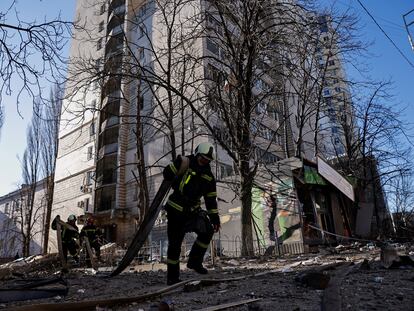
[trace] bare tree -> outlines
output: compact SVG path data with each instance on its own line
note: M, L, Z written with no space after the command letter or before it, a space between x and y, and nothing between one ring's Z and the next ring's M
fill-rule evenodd
M49 102L44 104L43 114L41 121L41 138L42 142L41 151L41 156L42 174L45 179L45 198L46 202L45 211L44 232L43 249L43 253L46 254L48 250L48 245L52 206L53 201L54 177L58 147L58 143L59 125L61 112L63 93L62 87L58 84L56 84L50 93L50 98Z
M0 140L1 138L1 131L4 121L4 109L0 104Z
M402 173L397 177L392 180L389 185L387 194L390 205L390 209L392 210L394 223L397 235L402 237L413 236L414 232L414 192L413 190L414 186L413 181L412 170Z
M30 244L34 234L37 234L33 230L41 217L43 212L42 207L38 206L35 200L36 191L41 173L41 151L42 145L41 126L39 116L41 114L38 107L40 107L40 103L34 107L38 108L34 111L31 123L27 130L27 146L22 159L22 171L23 183L20 190L22 198L22 202L20 210L20 228L22 237L23 249L23 256L28 256L30 253Z
M63 21L60 16L50 20L26 22L20 19L15 8L17 2L13 0L8 7L4 5L0 12L0 100L5 95L11 95L12 91L17 93L17 105L22 94L27 94L34 99L42 96L42 80L53 81L61 81L65 76L66 61L63 55L63 50L71 34L73 22ZM11 16L16 18L17 22L9 23Z

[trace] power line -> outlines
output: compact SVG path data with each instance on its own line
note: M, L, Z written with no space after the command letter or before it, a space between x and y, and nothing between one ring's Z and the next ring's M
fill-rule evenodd
M412 68L414 68L414 64L409 60L401 50L395 43L388 35L379 24L372 15L367 9L361 2L362 1L358 0L357 1L360 5L371 18L381 31L393 45L405 60L410 64Z
M377 15L372 15L374 16L378 19L384 20L383 21L395 26L397 28L401 30L405 31L405 27L404 27L399 24L395 23L391 21L381 17ZM352 8L356 10L357 8L349 3L346 3L342 1L336 1L339 3L347 7L348 7Z

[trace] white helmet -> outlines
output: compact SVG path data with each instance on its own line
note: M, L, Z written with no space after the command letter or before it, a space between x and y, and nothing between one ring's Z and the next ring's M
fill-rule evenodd
M212 144L207 142L203 142L205 143L201 143L196 147L195 151L195 155L201 155L211 161L215 159L214 148Z

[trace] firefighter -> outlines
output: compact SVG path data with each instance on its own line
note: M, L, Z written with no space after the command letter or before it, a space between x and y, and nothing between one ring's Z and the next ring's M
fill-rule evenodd
M63 256L67 262L67 257L68 251L76 262L79 262L78 252L79 250L79 230L75 223L77 219L75 215L71 214L68 218L66 224L69 226L62 225L61 237L62 239L62 246ZM56 230L56 217L52 223L52 229Z
M169 197L165 207L167 214L168 225L167 230L169 244L167 254L167 284L170 285L180 282L179 275L180 268L179 261L181 246L186 232L194 232L198 235L190 252L187 267L201 274L207 274L208 270L204 268L202 264L203 258L214 233L220 229L220 222L217 203L216 182L211 170L210 163L214 158L214 147L209 143L202 143L197 146L194 154L188 156L188 165L183 157L179 157L173 162L164 168L163 174L165 179L172 181L172 186L173 192ZM201 209L200 197L204 198L207 211ZM179 176L177 175L183 170L185 171ZM183 165L188 166L183 169Z
M100 247L102 243L102 234L100 229L95 225L93 217L89 217L86 221L86 222L85 226L81 229L80 237L81 241L84 237L87 237L89 241L90 245L95 251L96 256L99 261L101 260L100 255ZM91 262L88 254L87 264L90 268Z

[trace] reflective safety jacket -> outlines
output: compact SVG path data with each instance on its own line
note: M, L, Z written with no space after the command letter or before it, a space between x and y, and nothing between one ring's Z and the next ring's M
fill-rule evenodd
M72 243L74 240L79 238L79 230L77 226L69 224L70 225L77 231L69 229L64 226L62 226L62 243Z
M77 226L69 223L70 222L66 222L72 229L70 229L67 227L63 225L61 227L61 233L62 243L72 243L74 240L79 238L79 230ZM52 222L51 226L53 230L56 230L57 226L56 225L56 217Z
M101 241L101 236L102 234L100 229L99 229L94 225L85 225L81 230L80 237L81 239L86 236L88 239L90 243L96 243L96 242L100 243Z
M217 201L216 182L211 170L210 165L201 166L197 163L197 159L195 155L188 156L189 160L188 168L185 169L183 174L178 175L182 161L182 157L179 156L174 162L165 167L163 174L165 179L172 181L172 188L174 191L170 196L167 202L167 210L173 210L178 213L189 214L193 213L201 209L201 199L203 196L207 211L212 224L220 224L218 213Z

